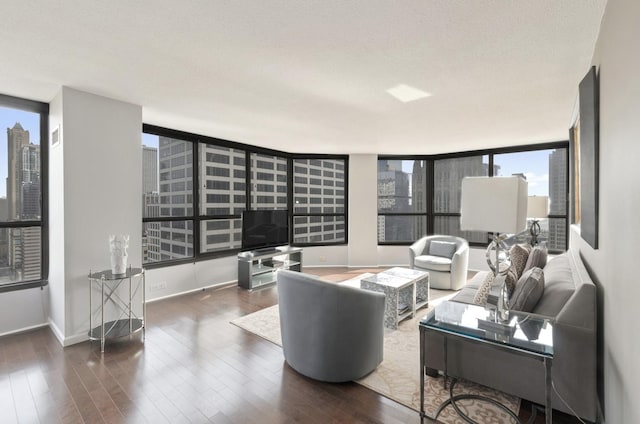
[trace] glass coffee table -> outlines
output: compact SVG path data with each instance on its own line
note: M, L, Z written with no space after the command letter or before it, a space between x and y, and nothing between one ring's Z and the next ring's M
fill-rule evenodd
M508 324L495 323L491 312L481 306L451 301L444 301L438 305L425 316L419 324L420 336L420 409L421 422L426 417L424 406L424 390L426 367L425 363L426 355L425 341L427 332L435 332L443 337L444 380L445 388L449 377L447 364L448 360L447 341L453 338L463 339L472 343L482 343L514 355L523 355L540 360L544 367L545 377L545 407L546 423L552 424L551 391L551 369L553 357L553 325L550 319L534 315L511 311ZM453 395L454 378L450 386L450 398L441 405L432 419L437 419L437 415L449 404L468 422L475 422L464 415L455 402L465 398L473 398L490 402L503 409L519 423L517 416L503 405L492 399L476 395Z
M397 267L389 269L361 280L360 285L362 289L385 293L385 316L384 323L385 327L392 329L397 329L399 321L415 316L416 310L423 307L428 306L429 296L429 273L422 271L412 269Z

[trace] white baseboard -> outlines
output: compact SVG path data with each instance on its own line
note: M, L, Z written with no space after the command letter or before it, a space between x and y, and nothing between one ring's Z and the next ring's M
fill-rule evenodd
M24 332L43 327L47 326L47 323L40 323L42 324L37 324L35 325L9 331L0 334L0 337Z
M64 335L53 321L49 317L48 324L49 328L50 328L54 335L62 346L65 346L65 339Z
M213 288L221 288L226 286L237 285L237 280L231 280L229 281L201 287L185 291L183 291L147 300L146 303L152 303L157 301L171 298L191 293L202 291Z

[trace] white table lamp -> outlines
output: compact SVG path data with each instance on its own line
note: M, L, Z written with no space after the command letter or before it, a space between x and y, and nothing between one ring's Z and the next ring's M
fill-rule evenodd
M462 179L461 194L461 217L460 226L461 230L471 230L493 232L493 239L486 251L487 263L494 273L496 281L498 276L507 272L509 267L508 250L504 242L508 235L518 233L526 229L526 221L528 185L525 179L517 175L510 177L467 177ZM506 290L503 284L498 302L498 317L502 320L508 319L508 303L506 297ZM491 251L495 251L495 263L491 258ZM502 256L501 251L505 252Z

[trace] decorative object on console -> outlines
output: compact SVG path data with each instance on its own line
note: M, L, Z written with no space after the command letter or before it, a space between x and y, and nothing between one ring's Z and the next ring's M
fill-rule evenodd
M498 281L498 276L507 274L510 267L505 241L508 234L518 233L526 229L527 192L528 188L527 182L520 176L509 177L464 177L461 186L461 215L460 226L461 230L474 230L494 232L493 239L487 249L487 262L494 274L494 280ZM496 318L503 321L508 319L508 291L503 280L497 302L497 311ZM496 259L492 261L492 253Z
M532 220L531 226L529 231L531 236L530 243L533 247L537 245L541 229L539 222L540 219L547 218L548 214L549 200L548 196L529 196L528 199L527 214L527 218L533 219Z
M122 275L126 273L129 243L130 235L110 235L109 239L111 266L111 272L115 275Z

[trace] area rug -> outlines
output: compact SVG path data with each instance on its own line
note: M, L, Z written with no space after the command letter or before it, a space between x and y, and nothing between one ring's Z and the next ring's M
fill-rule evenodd
M418 323L428 310L451 295L430 301L430 307L418 311L417 317L403 321L395 331L385 329L384 350L384 360L372 373L356 382L414 410L419 411L420 402L419 389L419 340ZM280 331L279 313L278 304L236 319L230 322L279 346L282 345ZM457 401L458 406L474 420L485 423L498 424L514 422L509 415L487 402L472 400ZM505 405L517 414L520 406L520 400L516 397L467 381L459 381L455 387L454 394L465 393L479 394L493 398ZM426 376L425 387L425 413L432 418L439 405L449 398L449 391L443 388L442 378L433 378ZM447 406L439 415L438 422L449 424L466 423L456 413L451 406Z

